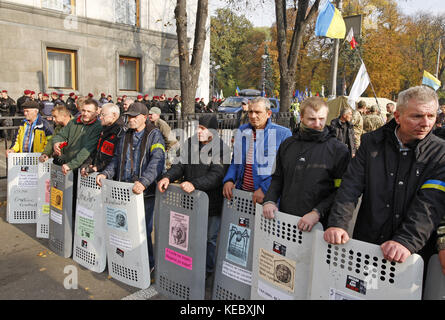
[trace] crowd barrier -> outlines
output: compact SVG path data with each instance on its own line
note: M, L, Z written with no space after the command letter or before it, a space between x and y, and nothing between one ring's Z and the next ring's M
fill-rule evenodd
M155 214L154 218L155 222L155 287L158 292L172 299L188 300L205 299L206 253L208 214L208 207L209 201L206 193L196 190L189 194L183 191L178 185L170 184L167 190L163 194L156 190Z
M50 179L51 166L53 159L50 159L44 163L38 162L38 191L37 206L36 229L36 234L37 238L49 238L49 225L50 203L51 182Z

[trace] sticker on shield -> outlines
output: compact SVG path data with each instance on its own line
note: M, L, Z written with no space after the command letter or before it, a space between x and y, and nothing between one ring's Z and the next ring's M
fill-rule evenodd
M269 252L261 248L260 247L259 256L259 276L270 283L274 285L291 293L295 292L294 291L294 282L295 276L296 262L271 252Z
M250 229L240 226L235 225L231 223L229 227L229 233L228 242L227 246L226 259L240 265L246 267L247 264L249 248L251 233Z
M127 214L126 210L119 208L111 207L107 206L106 209L106 215L107 225L117 230L128 232L128 223Z
M51 189L51 206L60 210L63 210L63 191L60 190L53 187Z
M188 246L189 220L189 216L185 215L172 211L170 213L169 237L169 245L186 251L188 250Z

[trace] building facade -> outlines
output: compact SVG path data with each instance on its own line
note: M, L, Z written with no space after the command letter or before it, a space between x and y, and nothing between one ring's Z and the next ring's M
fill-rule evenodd
M54 91L66 94L74 92L78 95L86 95L91 92L96 98L101 93L112 94L114 102L117 96L125 95L134 97L140 94L159 95L164 93L169 97L180 94L179 67L174 9L176 4L175 0L13 0L0 2L0 90L6 89L11 97L15 99L22 95L24 89L50 93ZM209 94L209 84L210 34L208 30L197 96L207 98ZM189 4L188 19L190 44L193 44L194 19L197 0L190 0Z

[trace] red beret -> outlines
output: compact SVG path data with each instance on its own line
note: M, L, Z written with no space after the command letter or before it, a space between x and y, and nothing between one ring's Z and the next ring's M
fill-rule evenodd
M148 97L150 96L147 94L143 96L145 97L143 98Z
M90 97L93 97L93 94L92 93L88 93L89 98Z
M2 90L2 93L8 93L8 91L6 90Z
M74 91L73 93L72 91L69 95L70 97L75 95Z
M105 96L105 93L101 93L101 96Z
M35 94L35 92L33 91L31 91L31 94Z
M52 92L51 95L57 95L58 97L58 93L56 92Z
M168 101L172 101L172 98L170 97L169 96Z
M25 90L24 93L26 95L31 93L31 91L29 90Z
M201 99L199 98L195 98L195 101L199 101Z
M50 96L46 93L44 93L43 95L44 97L48 97Z
M137 98L138 99L142 99L144 97L142 95L138 95Z
M58 95L61 97L62 97L65 95L63 94Z
M122 98L126 98L127 96L128 95L123 95Z

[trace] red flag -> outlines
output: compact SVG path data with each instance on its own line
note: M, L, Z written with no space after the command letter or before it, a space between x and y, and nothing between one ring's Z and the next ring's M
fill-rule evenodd
M355 49L357 44L358 44L355 39L354 36L352 26L349 31L347 37L346 35L345 40L349 42L350 43L350 47L351 49Z

